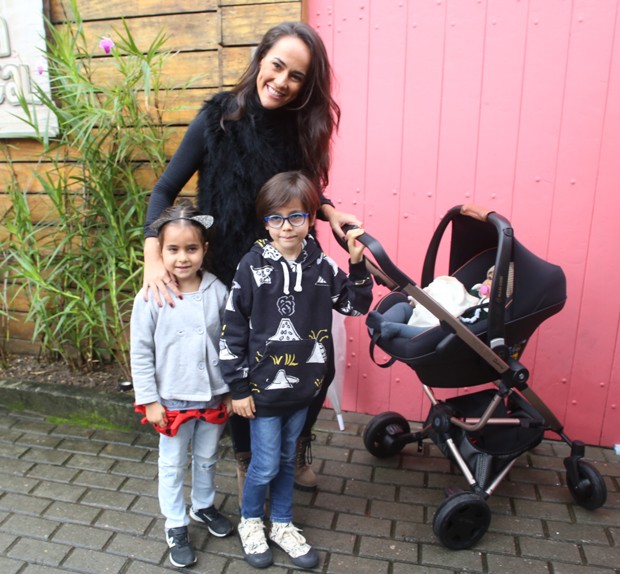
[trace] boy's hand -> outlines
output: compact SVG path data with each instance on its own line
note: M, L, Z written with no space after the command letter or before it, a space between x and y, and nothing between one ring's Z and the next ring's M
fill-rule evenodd
M148 422L155 425L164 428L167 424L167 420L165 408L158 402L153 402L145 405L146 415Z
M236 400L232 399L232 404L233 412L237 415L241 416L245 418L251 419L255 418L255 406L254 401L252 395L243 399Z
M350 255L350 259L353 264L361 262L363 257L364 245L355 240L366 232L361 228L356 228L348 231L346 234L348 249Z

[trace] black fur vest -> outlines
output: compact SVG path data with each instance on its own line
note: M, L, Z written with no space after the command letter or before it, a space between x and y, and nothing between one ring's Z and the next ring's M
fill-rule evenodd
M230 285L238 262L257 238L266 236L265 227L256 220L255 200L259 190L268 179L277 173L302 168L295 113L284 109L268 110L263 108L257 98L251 103L245 116L239 120L226 122L223 129L220 123L223 114L236 105L234 97L230 92L221 92L205 103L200 113L206 114L206 125L204 137L204 159L199 171L198 198L199 209L214 216L213 234L209 249L211 259L210 263L218 276L226 285Z

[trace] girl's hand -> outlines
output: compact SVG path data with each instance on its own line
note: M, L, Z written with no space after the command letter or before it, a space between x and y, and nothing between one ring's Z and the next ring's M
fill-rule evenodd
M165 408L158 402L153 402L145 405L146 413L146 417L149 422L160 427L166 427L167 423L167 418Z
M228 394L223 395L222 399L222 403L223 403L226 409L228 416L230 416L234 414L232 403L232 398L229 392Z
M363 252L366 246L355 240L359 237L365 233L364 229L358 227L358 228L350 230L346 233L347 244L351 262L353 264L361 262L363 258Z
M148 302L148 291L150 289L156 302L160 307L163 306L163 300L172 307L174 307L174 302L169 290L171 290L177 297L182 298L182 296L175 279L164 267L157 238L151 237L145 239L144 250L143 294L144 300Z
M328 219L330 225L336 236L342 239L346 238L342 228L345 225L361 226L362 224L360 220L355 215L338 211L332 206L328 204L321 205L321 208L323 213Z
M242 399L236 400L232 399L232 404L233 412L237 415L241 416L245 418L251 419L255 418L255 406L254 402L253 397L249 396L249 397Z

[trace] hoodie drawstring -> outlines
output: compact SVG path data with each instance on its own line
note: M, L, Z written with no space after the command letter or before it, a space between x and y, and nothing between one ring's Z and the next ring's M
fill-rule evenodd
M284 285L283 290L285 295L290 295L290 275L287 262L281 260L281 264L283 268L284 278ZM302 267L299 262L295 262L294 265L295 265L296 277L294 288L295 292L302 292Z

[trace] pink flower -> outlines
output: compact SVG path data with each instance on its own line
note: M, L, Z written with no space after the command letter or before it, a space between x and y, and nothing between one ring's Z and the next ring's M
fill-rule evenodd
M112 51L111 50L115 45L113 41L113 40L108 37L103 36L100 42L99 43L99 47L103 49L107 55L108 54Z

